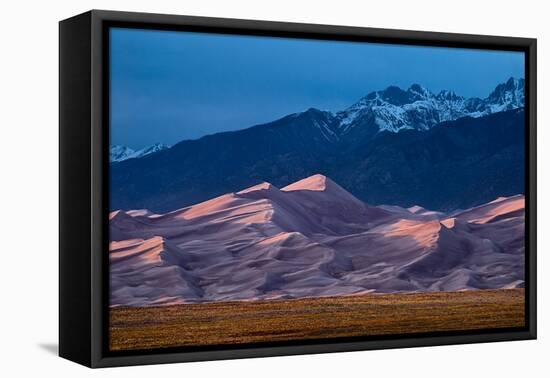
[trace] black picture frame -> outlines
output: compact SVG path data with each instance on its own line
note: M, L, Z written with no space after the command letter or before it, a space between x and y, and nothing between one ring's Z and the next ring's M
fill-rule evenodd
M455 344L536 339L536 43L536 39L351 27L138 13L93 10L59 22L59 83L60 167L59 284L59 356L90 367L101 367L257 357ZM526 327L518 329L454 332L300 342L207 348L181 348L115 353L108 351L108 255L108 168L109 108L108 93L108 28L114 26L136 28L214 32L219 33L387 43L413 45L521 51L525 53L526 119L526 231L525 235L526 303Z

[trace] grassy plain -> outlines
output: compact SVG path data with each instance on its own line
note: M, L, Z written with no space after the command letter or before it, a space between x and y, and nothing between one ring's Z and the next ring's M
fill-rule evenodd
M524 303L525 297L524 289L486 290L439 293L370 295L284 300L190 304L159 307L135 308L113 308L110 312L110 347L112 351L184 346L236 344L312 339L448 331L517 327L522 327L525 323Z

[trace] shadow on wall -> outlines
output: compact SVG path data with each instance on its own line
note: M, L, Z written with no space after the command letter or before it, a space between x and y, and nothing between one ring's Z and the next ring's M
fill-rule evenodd
M58 344L56 343L39 343L38 346L41 349L49 353L57 356L58 354Z

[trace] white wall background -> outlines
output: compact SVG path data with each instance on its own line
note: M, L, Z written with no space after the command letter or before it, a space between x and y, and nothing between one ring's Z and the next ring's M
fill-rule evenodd
M293 377L298 376L339 377L343 376L404 377L540 377L549 374L550 326L547 321L549 302L544 296L548 291L550 268L546 254L550 245L548 216L550 203L549 175L544 163L550 164L550 136L545 109L548 99L543 91L549 88L548 59L550 48L550 28L544 0L492 1L464 0L447 2L438 0L314 1L286 0L251 1L241 0L164 0L26 1L4 1L1 6L0 37L0 105L0 231L0 376L10 377L43 375L48 376L160 377L169 376L204 377ZM94 370L86 369L56 356L57 332L58 160L58 21L92 8L300 22L533 37L538 38L539 174L539 341L530 341L301 356Z

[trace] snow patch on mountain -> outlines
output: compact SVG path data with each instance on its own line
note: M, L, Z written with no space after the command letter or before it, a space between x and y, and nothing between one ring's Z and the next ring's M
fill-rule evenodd
M116 145L112 145L110 148L110 162L113 163L119 162L134 158L138 158L170 148L169 146L161 143L156 143L154 144L143 148L136 151L126 146Z

